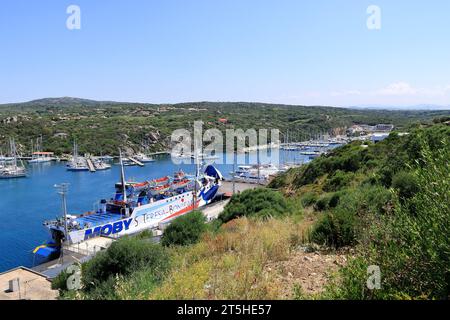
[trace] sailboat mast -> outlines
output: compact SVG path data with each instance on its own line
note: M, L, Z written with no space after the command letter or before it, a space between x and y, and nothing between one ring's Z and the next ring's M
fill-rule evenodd
M17 169L17 156L16 152L15 143L13 138L10 138L10 142L11 154L14 159L13 166L16 171Z
M77 162L77 156L76 143L74 138L73 147L73 164L75 165Z

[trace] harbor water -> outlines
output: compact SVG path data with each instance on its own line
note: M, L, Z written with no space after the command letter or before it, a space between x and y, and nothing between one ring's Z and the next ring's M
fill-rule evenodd
M0 180L0 272L22 265L28 267L33 267L33 257L32 250L37 246L45 242L48 238L48 233L42 224L44 220L53 219L61 214L61 201L54 184L69 183L69 190L67 200L68 212L78 214L93 210L97 202L101 199L109 199L114 194L114 184L120 180L120 167L114 164L110 170L94 172L71 172L66 170L66 164L62 162L27 165L28 174L27 178ZM190 174L195 174L195 164L174 164L169 156L158 156L155 162L148 163L143 167L125 167L127 181L144 181L173 174L176 170L181 169ZM280 151L280 162L295 162L299 163L308 161L308 157L289 151ZM225 177L230 177L230 173L233 169L233 164L217 164L216 167L222 172ZM256 164L256 153L251 153L250 160ZM263 158L260 163L266 163Z

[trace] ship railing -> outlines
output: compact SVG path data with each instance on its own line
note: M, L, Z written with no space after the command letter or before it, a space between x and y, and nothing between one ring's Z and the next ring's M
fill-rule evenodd
M106 249L102 247L97 245L89 245L89 243L85 242L83 243L79 243L67 245L64 249L71 252L79 254L85 256L93 256L97 254L99 252Z

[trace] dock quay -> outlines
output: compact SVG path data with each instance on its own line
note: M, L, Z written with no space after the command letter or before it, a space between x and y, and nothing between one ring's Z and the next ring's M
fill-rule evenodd
M90 172L96 172L96 170L93 164L91 159L90 158L86 158L86 163L88 167Z
M132 157L128 157L128 161L129 160L139 166L142 167L144 166L144 164L136 159Z

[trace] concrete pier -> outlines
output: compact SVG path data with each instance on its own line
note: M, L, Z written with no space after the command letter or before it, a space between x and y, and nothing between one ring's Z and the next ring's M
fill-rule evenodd
M91 159L90 158L86 158L86 162L90 172L95 172L96 170L93 164Z
M128 157L129 160L141 167L145 166L144 165L143 163L134 158L130 157Z

